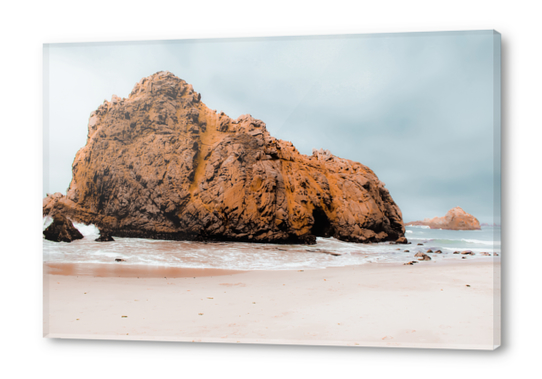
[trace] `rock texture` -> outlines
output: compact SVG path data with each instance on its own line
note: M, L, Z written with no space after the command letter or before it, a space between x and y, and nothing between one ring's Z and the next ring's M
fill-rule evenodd
M479 221L473 216L467 213L461 207L456 207L447 212L447 214L443 217L437 217L430 219L425 219L422 221L415 221L407 223L406 225L423 225L428 226L432 229L466 230L477 230L481 229Z
M46 239L57 242L71 242L78 239L83 239L83 235L74 227L73 223L61 214L55 214L53 217L53 223L46 228L43 232Z
M69 218L88 224L92 223L114 236L186 240L226 240L285 243L314 243L316 236L332 236L345 241L363 242L396 241L406 242L401 212L384 185L368 167L353 161L336 157L326 150L314 150L311 156L301 155L292 143L274 138L268 132L264 123L248 115L241 116L236 120L208 108L190 85L168 72L160 72L139 81L127 99L114 96L90 115L86 145L76 155L72 168L73 177L66 196L57 193L44 199L43 213L61 212Z

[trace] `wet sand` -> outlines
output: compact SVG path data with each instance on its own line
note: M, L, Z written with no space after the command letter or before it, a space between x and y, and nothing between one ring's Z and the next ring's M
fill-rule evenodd
M44 265L44 336L54 338L77 338L211 342L413 347L426 348L493 349L500 344L499 260L490 261L422 262L409 267L399 264L371 264L314 270L270 271L238 271L207 269L169 269L134 267L123 265Z
M66 263L49 263L44 265L44 272L55 275L70 276L110 277L137 278L135 277L148 278L172 278L195 277L213 276L228 275L245 272L237 270L227 270L207 268L203 269L193 268L183 268L136 265L130 265L120 262L117 264L88 264Z

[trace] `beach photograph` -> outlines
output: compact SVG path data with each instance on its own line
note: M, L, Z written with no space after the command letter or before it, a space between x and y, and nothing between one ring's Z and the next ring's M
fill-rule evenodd
M43 334L44 338L258 344L494 350L501 345L501 255L501 195L501 36L494 30L475 31L198 39L115 42L51 43L43 45L43 298Z

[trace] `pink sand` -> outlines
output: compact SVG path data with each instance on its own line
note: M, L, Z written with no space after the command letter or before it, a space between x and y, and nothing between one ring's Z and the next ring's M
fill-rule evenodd
M379 264L299 271L254 271L246 272L181 269L177 273L156 269L148 271L127 267L104 270L99 267L78 270L73 267L45 266L44 281L44 336L54 338L73 338L215 342L410 347L428 348L493 349L500 345L500 262L422 262L412 266L393 264Z

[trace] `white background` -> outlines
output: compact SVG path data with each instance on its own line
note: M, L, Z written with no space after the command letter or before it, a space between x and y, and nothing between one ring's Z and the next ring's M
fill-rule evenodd
M422 1L312 1L170 1L99 1L89 2L57 1L20 3L8 2L2 4L1 38L0 127L1 189L0 237L2 241L0 264L0 322L1 334L0 372L3 377L81 378L210 377L329 377L409 378L534 377L540 374L539 359L541 331L540 302L541 255L539 237L540 186L541 88L540 12L535 1ZM495 29L502 33L503 51L503 265L503 346L494 352L434 350L311 347L48 340L41 338L41 209L42 43L217 37L328 34L421 31Z

